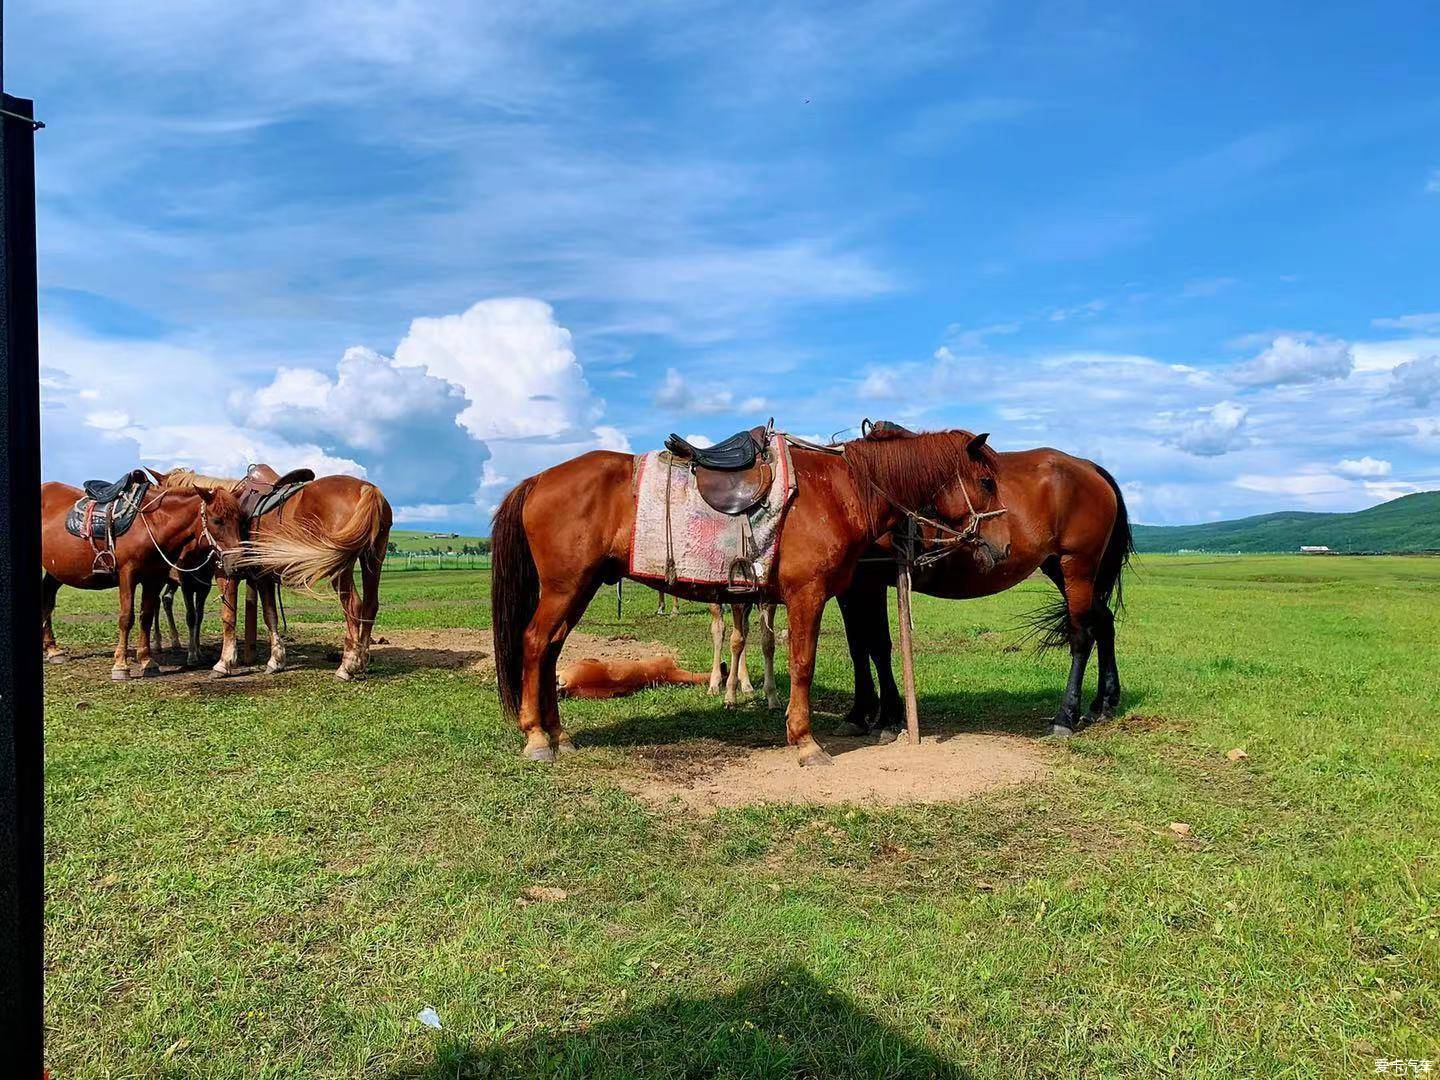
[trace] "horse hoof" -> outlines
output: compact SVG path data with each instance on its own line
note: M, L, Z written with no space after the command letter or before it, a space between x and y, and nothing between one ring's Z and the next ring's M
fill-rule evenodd
M876 732L876 745L886 745L894 742L898 740L901 734L901 729L897 727L881 727Z
M553 747L554 755L559 756L576 753L577 749L570 740L567 738L556 742Z
M117 667L112 669L111 678L114 681L128 681L130 678L130 672L128 667Z
M555 760L555 751L551 746L542 746L528 747L521 753L524 758L531 761L549 763Z
M1059 742L1069 740L1075 733L1073 728L1057 723L1052 723L1048 736L1051 740Z
M283 670L284 666L285 665L276 663L273 659L267 662L266 671L269 674L275 674Z
M56 664L63 663L68 660L68 656L62 652L55 652L46 655L45 660L47 663Z
M869 734L869 730L856 722L847 720L838 724L834 730L834 735L842 737L857 737Z
M139 673L142 678L151 678L159 676L161 672L160 666L152 662L147 664L140 669Z
M823 766L830 766L834 764L833 759L830 755L817 745L814 749L802 755L799 759L800 767Z
M222 679L230 676L236 673L237 669L233 666L228 664L223 660L216 663L211 670L211 679Z
M338 680L348 682L353 680L353 675L348 669L341 667L334 672L334 677Z

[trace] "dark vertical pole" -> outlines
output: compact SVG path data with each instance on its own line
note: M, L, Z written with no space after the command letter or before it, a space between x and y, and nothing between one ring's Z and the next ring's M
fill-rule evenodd
M28 1080L41 1077L43 1068L42 953L43 879L43 691L40 642L39 433L38 354L34 171L33 103L4 94L0 119L0 362L5 376L0 388L0 609L0 1057L9 1066L5 1073Z

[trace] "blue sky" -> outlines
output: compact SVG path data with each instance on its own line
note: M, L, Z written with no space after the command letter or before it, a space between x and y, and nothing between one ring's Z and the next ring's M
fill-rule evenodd
M1000 449L1050 444L1102 461L1118 475L1140 521L1192 522L1283 508L1354 509L1440 483L1440 9L1427 3L1351 5L996 3L410 3L27 0L8 4L6 80L50 125L38 139L45 476L74 482L144 463L236 471L252 460L365 473L385 488L404 523L481 529L499 495L522 476L589 448L651 449L671 430L715 438L768 417L797 434L828 435L873 417L989 431Z

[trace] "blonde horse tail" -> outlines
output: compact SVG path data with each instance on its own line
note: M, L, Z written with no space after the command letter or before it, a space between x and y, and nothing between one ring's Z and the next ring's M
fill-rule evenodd
M242 567L276 574L285 585L312 591L321 582L333 580L352 569L358 558L365 557L383 557L383 552L377 552L379 538L388 532L393 517L390 506L378 488L363 481L350 517L332 533L324 532L302 519L286 523L271 534L246 542L241 560Z

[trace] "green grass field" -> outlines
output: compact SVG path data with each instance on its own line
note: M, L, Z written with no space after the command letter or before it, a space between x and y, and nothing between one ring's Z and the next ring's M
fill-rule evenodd
M730 711L687 688L563 707L583 752L549 768L521 763L518 735L499 717L495 689L478 675L377 660L367 682L339 686L314 643L339 643L338 608L291 595L291 631L316 664L262 682L105 682L103 659L48 668L48 1055L55 1077L880 1076L1372 1075L1375 1058L1440 1058L1440 652L1435 635L1440 559L1141 558L1119 635L1126 714L1055 749L1050 779L957 804L911 808L749 808L700 817L649 811L619 783L647 747L783 739L782 719L753 706ZM917 603L922 720L928 729L1042 733L1059 699L1066 658L1015 650L1015 625L1051 586L1035 581L993 600ZM396 574L387 584L379 629L488 626L485 572ZM627 585L625 618L616 623L613 590L598 597L581 629L673 641L693 667L708 665L707 622L696 604L679 618L654 618L654 593ZM111 648L113 597L61 592L58 633L72 651ZM816 679L822 711L845 707L850 673L832 604ZM517 903L532 884L564 889L561 902ZM437 1009L445 1030L432 1032L414 1018L425 1005Z

